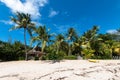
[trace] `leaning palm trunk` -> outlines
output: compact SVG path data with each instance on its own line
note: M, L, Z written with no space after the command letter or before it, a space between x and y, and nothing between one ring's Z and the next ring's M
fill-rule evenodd
M69 45L68 50L68 56L72 55L71 54L71 45Z
M27 52L26 41L26 28L24 28L24 40L25 52L25 60L27 60Z
M60 46L60 42L58 40L57 45L57 49L56 54L60 53L59 52Z
M44 40L42 44L42 51L43 53L46 46L46 41Z

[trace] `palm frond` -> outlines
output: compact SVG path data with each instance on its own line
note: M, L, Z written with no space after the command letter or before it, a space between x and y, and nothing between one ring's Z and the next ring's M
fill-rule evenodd
M31 40L31 42L40 41L41 40L37 35L35 38L34 36Z
M10 31L21 28L21 26L17 25L19 26L14 26L8 30Z

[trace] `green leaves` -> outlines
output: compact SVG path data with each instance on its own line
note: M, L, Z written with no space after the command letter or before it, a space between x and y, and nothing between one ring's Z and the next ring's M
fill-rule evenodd
M32 30L36 29L35 28L35 24L31 22L31 19L30 14L28 14L17 12L15 17L11 17L11 20L16 24L18 25L16 27L16 25L10 29L9 31L16 29L18 29L23 28L24 30L24 39L25 49L26 55L26 59L27 61L27 56L26 43L26 29L30 35L31 37L32 35Z
M91 49L83 49L82 54L83 56L84 54L84 59L91 59L94 55L94 53L95 51Z
M19 26L14 26L8 30L10 31L21 28L21 26L17 25Z
M77 39L77 34L74 28L69 28L67 33L67 37L69 39L67 40L74 41Z
M83 34L85 35L83 35L87 41L91 41L95 38L97 34L98 28L97 26L92 26L94 27Z
M39 26L38 28L34 29L35 35L32 39L31 41L32 43L36 41L39 45L41 43L40 47L41 45L42 47L42 52L44 52L44 50L48 41L50 41L51 34L49 34L49 29L48 32L45 26Z
M120 45L118 45L120 40L119 35L116 36L116 34L98 34L99 27L98 26L94 26L89 30L85 32L84 33L83 35L79 36L78 37L77 33L74 28L69 28L65 35L61 34L58 34L55 38L51 38L52 36L56 36L54 34L50 34L50 30L45 27L47 26L40 26L37 28L36 28L34 23L31 22L31 19L29 14L21 13L17 12L15 16L13 17L11 17L11 19L15 24L9 31L17 29L23 28L25 32L24 31L25 46L26 44L26 32L27 30L31 37L31 46L35 41L35 45L37 41L37 45L42 48L41 49L42 52L46 51L49 53L50 53L50 57L53 56L52 58L55 57L55 58L58 57L58 54L65 53L67 55L79 55L77 54L83 55L83 57L87 59L90 58L102 58L102 56L106 56L103 58L111 58L112 51L114 53L113 49L114 50L116 48L120 48ZM19 44L15 44L16 48L13 49L19 50ZM118 34L120 31L120 29L118 29L117 32ZM46 49L46 47L48 50L49 48L51 49L47 51Z
M20 27L16 27L15 29L20 28L27 28L36 27L34 25L36 24L32 23L31 22L31 18L29 14L21 13L17 12L16 15L16 17L11 17L11 21L12 21Z
M24 55L25 55L24 52L25 54L24 50L24 46L21 42L17 41L13 42L15 43L4 42L0 43L0 45L2 45L0 48L0 59L4 61L8 61L11 60L9 61L14 60L18 60L20 57L24 59L25 58Z

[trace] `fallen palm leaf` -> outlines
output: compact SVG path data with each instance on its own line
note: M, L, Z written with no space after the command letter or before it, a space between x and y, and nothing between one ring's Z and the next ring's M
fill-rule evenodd
M89 63L90 62L98 63L99 61L98 60L88 59Z

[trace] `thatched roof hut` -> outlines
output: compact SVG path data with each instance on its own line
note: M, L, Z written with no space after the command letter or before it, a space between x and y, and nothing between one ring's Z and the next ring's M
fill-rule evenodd
M28 51L27 54L28 56L32 56L36 57L34 56L40 57L45 54L47 54L40 51L38 51L38 46L35 46L33 49ZM36 49L37 49L37 50L36 51Z

